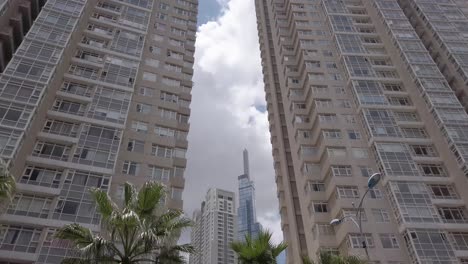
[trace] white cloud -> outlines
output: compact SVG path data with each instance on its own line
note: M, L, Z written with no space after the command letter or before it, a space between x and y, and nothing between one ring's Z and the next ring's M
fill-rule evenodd
M197 33L193 96L192 100L191 129L189 136L188 163L186 173L186 185L184 193L184 203L185 211L190 214L199 207L209 187L223 188L237 192L237 176L242 173L242 149L249 148L251 173L256 183L257 195L257 215L261 224L275 232L274 237L276 241L280 241L282 236L279 224L278 209L270 140L268 129L267 113L259 111L256 106L265 106L254 2L250 0L218 0L223 7L221 15L216 20L208 22L200 26Z

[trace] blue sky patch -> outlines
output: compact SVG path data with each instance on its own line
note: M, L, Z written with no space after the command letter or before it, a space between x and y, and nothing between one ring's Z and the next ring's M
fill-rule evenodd
M218 16L219 16L221 9L221 5L215 0L203 0L198 2L199 3L198 25L204 24L209 21L212 20Z

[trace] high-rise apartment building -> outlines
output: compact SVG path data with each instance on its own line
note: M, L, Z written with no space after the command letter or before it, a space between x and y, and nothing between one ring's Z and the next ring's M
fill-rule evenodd
M398 2L419 36L423 43L449 84L464 107L468 111L468 33L468 2L464 0L452 0L442 1L434 0L428 1L402 0ZM463 130L468 133L468 129L466 126ZM463 135L467 137L468 134Z
M371 263L391 264L402 263L468 263L468 213L467 179L468 139L467 134L468 116L453 90L417 34L419 27L415 30L399 4L425 6L430 12L431 6L448 9L455 6L451 0L436 1L355 0L255 0L266 96L283 234L288 245L288 264L300 263L300 256L305 254L315 259L320 251L366 256L361 241L366 240ZM367 179L373 172L380 172L383 178L377 188L370 190L364 201L362 211L363 237L351 220L334 227L329 224L333 218L356 217L355 206L366 190ZM429 39L438 37L432 33L424 36Z
M191 239L191 244L196 248L196 253L190 255L189 264L233 264L237 263L236 255L229 245L236 240L237 228L237 220L235 198L235 194L229 191L213 188L208 190L205 199L201 205L201 209L194 212L193 217L194 224L192 228Z
M109 191L115 199L121 198L123 182L128 181L138 185L148 180L162 181L167 185L169 193L164 202L171 208L182 208L181 196L184 185L185 152L187 147L188 124L197 10L197 0L48 0L0 77L0 156L8 163L10 170L17 179L17 190L12 202L0 217L0 262L27 263L60 263L63 256L71 254L66 242L54 239L53 234L57 228L74 221L99 232L100 220L88 190L95 187Z
M244 148L243 155L243 159L244 173L238 177L239 187L239 206L237 211L238 217L238 233L237 240L244 240L246 235L253 237L257 236L261 228L260 224L257 221L256 215L255 196L255 189L254 182L250 178L249 164L248 151Z
M42 7L47 0L27 0L23 1L13 0L0 0L0 74L4 70L6 65L12 57L13 53L17 50L25 35L34 22Z

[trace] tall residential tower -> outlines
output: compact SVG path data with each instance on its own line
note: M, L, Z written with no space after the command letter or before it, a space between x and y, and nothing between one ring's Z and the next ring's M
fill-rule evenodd
M257 221L256 216L255 195L255 191L254 182L250 178L250 174L248 152L245 148L243 154L243 158L244 174L238 176L239 188L239 206L237 211L238 215L238 233L237 240L244 240L246 235L250 235L252 237L256 237L261 228L260 224Z
M192 227L191 242L196 249L196 253L190 255L190 264L237 264L236 255L229 245L236 240L237 228L237 216L235 210L235 194L229 191L218 189L209 189L203 202L200 210L196 210L193 215L194 226Z
M394 0L255 0L269 122L283 234L288 245L288 264L300 263L300 255L307 255L315 259L320 251L365 256L361 240L367 241L369 256L372 263L390 264L403 263L468 263L468 213L466 207L468 200L467 162L468 156L468 117L460 100L465 100L460 91L467 88L448 76L463 74L463 67L440 64L446 54L450 63L462 56L462 52L440 53L436 64L431 56L435 47L428 44L432 38L440 44L437 34L427 33L422 25L412 28L419 18L411 14L411 22L406 15L412 11L431 13L435 23L423 18L425 25L438 26L438 34L458 39L458 43L450 43L461 49L468 48L460 36L467 27L462 25L466 14L466 1ZM363 208L363 237L351 220L334 227L329 224L333 218L355 217L357 211L354 207L365 192L367 179L373 172L379 172L384 176L380 184L367 194ZM437 15L450 17L450 21L436 20Z
M121 198L123 182L128 181L138 185L148 180L162 181L168 186L169 194L165 201L168 207L181 209L187 141L188 124L197 10L197 0L48 0L0 76L0 157L5 159L17 181L17 191L12 202L0 217L0 262L25 263L59 263L64 256L70 254L68 244L53 237L55 229L69 223L76 222L99 232L100 219L88 190L93 187L109 190L115 200ZM30 0L31 4L44 5L44 0ZM5 1L11 6L23 1Z

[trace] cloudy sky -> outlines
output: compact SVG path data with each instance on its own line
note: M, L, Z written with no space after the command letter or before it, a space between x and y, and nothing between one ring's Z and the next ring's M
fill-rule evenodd
M277 242L282 238L277 210L278 206L268 127L265 98L263 87L254 3L252 0L200 0L199 5L199 24L196 43L193 96L191 107L191 129L189 135L188 163L186 173L186 185L184 193L184 207L187 214L191 215L193 211L199 207L209 187L214 187L237 191L237 176L242 174L242 151L245 147L249 150L251 175L255 181L257 194L257 216L262 225L274 232L274 237Z

